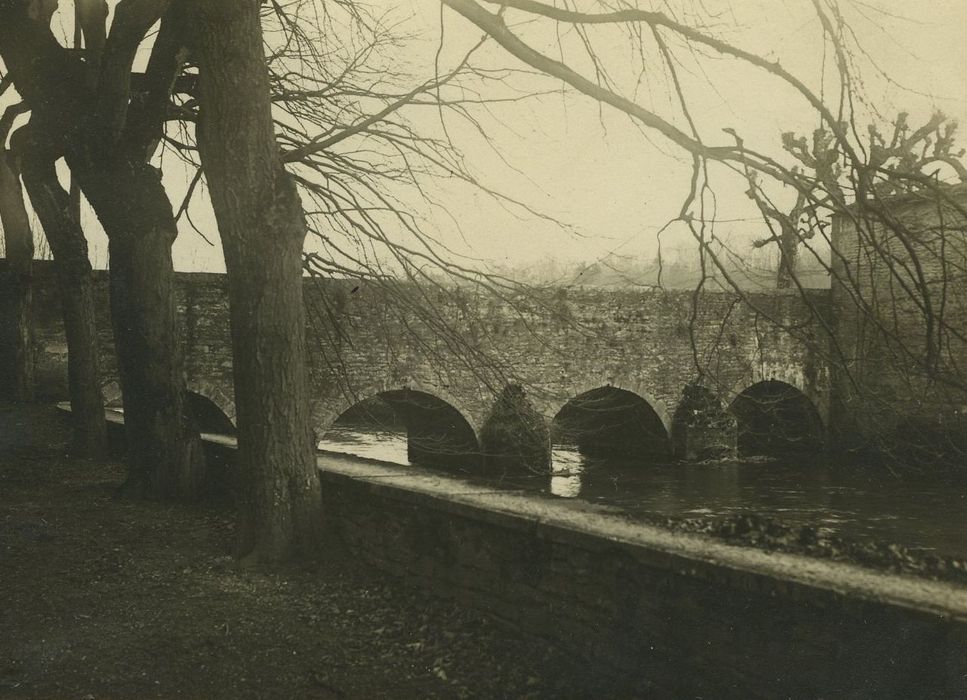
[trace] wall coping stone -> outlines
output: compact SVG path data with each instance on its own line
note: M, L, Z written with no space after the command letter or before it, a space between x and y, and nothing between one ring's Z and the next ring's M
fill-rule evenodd
M539 537L589 549L617 548L652 566L740 588L762 588L786 597L833 601L837 596L848 596L877 604L901 607L929 615L967 623L967 588L950 583L873 570L848 563L817 559L791 553L766 551L717 541L708 537L676 532L630 519L620 508L514 490L498 489L414 467L406 467L327 452L317 457L323 482L354 481L385 497L517 530L535 530Z
M376 495L518 531L533 531L538 537L591 550L617 549L650 566L743 589L753 588L790 598L832 603L841 595L885 606L896 606L930 616L967 624L967 588L950 583L874 570L847 563L818 559L790 553L760 550L721 542L708 537L672 531L629 518L620 508L571 499L561 499L522 490L500 489L413 466L405 466L333 452L321 452L316 458L323 483L356 482ZM205 434L204 440L229 448L237 447L236 438ZM107 412L108 422L123 423L122 414ZM59 406L69 411L69 404Z

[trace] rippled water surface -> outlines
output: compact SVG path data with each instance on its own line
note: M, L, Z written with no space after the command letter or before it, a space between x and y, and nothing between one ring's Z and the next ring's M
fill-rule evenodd
M765 460L696 465L636 463L632 461L590 459L571 449L556 446L553 453L553 475L514 476L491 480L497 488L520 488L618 506L630 513L653 514L682 517L715 516L752 512L794 525L813 525L834 534L864 541L888 542L954 556L967 556L967 480L940 479L936 477L896 478L884 470L841 466L821 459ZM320 449L407 465L406 434L335 427L319 445Z

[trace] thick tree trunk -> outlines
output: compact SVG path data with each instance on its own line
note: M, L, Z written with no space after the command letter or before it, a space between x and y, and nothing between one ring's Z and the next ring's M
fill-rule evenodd
M31 201L47 237L55 262L68 350L68 371L73 430L73 452L79 456L100 457L106 452L107 440L103 398L100 386L99 345L94 310L93 280L86 239L69 195L59 183L53 162L39 154L31 154L28 149L24 156L23 177Z
M34 399L34 363L30 322L31 286L31 270L34 251L32 234L20 184L17 160L11 152L6 151L0 142L0 223L3 229L7 264L0 275L0 393L17 402L28 402Z
M294 183L282 167L272 123L267 69L264 60L258 0L193 0L194 51L200 67L200 102L199 147L222 240L229 279L236 401L244 495L240 504L238 554L251 563L264 563L311 551L318 540L321 519L320 487L311 437L301 256L306 229L302 208Z
M305 319L301 273L301 246L285 240L263 240L225 245L229 281L234 362L235 392L239 433L239 450L244 487L239 520L238 554L257 563L280 560L294 554L305 554L312 549L321 528L319 483L310 424L306 356ZM284 204L278 210L265 212L265 231L276 229L292 216Z
M19 94L31 110L31 123L51 141L48 146L64 156L109 236L112 312L126 420L129 469L128 490L136 490L153 499L194 496L203 478L203 460L197 433L186 424L180 341L172 298L173 282L171 247L177 231L170 204L157 171L148 164L151 141L159 137L168 95L171 61L164 61L154 80L164 85L148 102L159 111L143 119L144 97L130 95L130 68L145 34L168 3L119 3L111 23L110 65L98 50L104 34L84 20L86 46L82 56L63 48L46 22L30 15L30 3L0 1L0 54ZM97 89L92 91L86 81L97 61L101 60ZM144 133L140 126L148 121L155 127Z
M157 500L198 498L205 476L204 458L198 433L186 416L182 345L174 298L174 275L171 248L177 232L170 204L157 170L145 163L87 162L72 157L69 161L109 237L111 310L125 418L128 476L124 491Z

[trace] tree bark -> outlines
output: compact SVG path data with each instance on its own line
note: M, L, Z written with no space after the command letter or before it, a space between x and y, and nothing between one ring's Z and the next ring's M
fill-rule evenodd
M302 283L302 250L307 228L296 187L282 165L273 129L267 68L264 59L258 0L192 0L193 53L200 67L199 92L200 111L199 146L223 245L229 281L235 387L243 493L240 505L237 554L249 563L262 564L313 551L322 525L320 489L310 425L304 301Z
M72 452L80 456L95 458L103 456L108 448L103 396L100 387L99 344L95 319L92 269L89 261L87 243L69 193L60 185L53 160L38 151L31 151L27 137L17 133L14 138L23 146L23 178L31 202L44 230L54 258L68 349L68 372L73 431Z
M33 240L20 182L17 158L0 144L0 220L3 230L7 264L0 276L0 326L2 333L0 340L0 391L16 402L28 402L34 399L34 364L30 318L31 292L31 271L34 252Z
M31 110L31 121L50 143L50 148L63 155L108 234L111 271L111 308L125 412L129 475L124 490L159 499L194 497L204 477L204 463L197 431L187 424L184 408L184 379L181 369L181 347L172 294L174 288L171 246L177 231L170 204L157 171L149 165L150 151L140 132L130 137L125 128L129 116L140 104L130 94L131 67L143 38L169 3L165 0L149 3L119 3L114 9L110 66L102 55L97 89L93 91L86 86L92 64L60 45L47 24L30 17L25 3L0 2L0 53L17 90ZM157 115L158 132L165 115Z
M205 477L205 465L199 435L185 413L185 388L182 340L176 312L174 271L171 250L178 229L158 171L147 163L101 159L92 161L70 154L67 159L108 235L110 268L110 301L125 419L128 477L123 491L158 500L189 499L199 498Z

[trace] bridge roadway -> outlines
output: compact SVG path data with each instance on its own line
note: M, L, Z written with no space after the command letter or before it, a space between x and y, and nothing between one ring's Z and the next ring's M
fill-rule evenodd
M500 297L466 289L445 290L390 283L305 279L305 297L309 314L312 410L318 436L354 405L375 395L393 407L410 432L411 448L463 460L470 453L512 452L500 430L536 443L530 448L547 452L546 429L565 422L607 446L625 442L628 449L697 458L734 450L744 428L727 409L743 398L790 404L817 435L822 432L830 413L829 345L823 330L829 307L828 292L752 294L744 304L733 294L566 288ZM186 378L204 431L235 419L227 297L224 275L182 273L177 276L177 301L184 340ZM38 375L48 396L66 399L66 348L51 264L39 263L35 273L34 329L39 348ZM105 272L96 272L96 300L106 398L119 402ZM614 415L643 434L635 438L601 425L602 417ZM513 428L520 416L529 417L523 430ZM692 401L682 405L687 389Z

